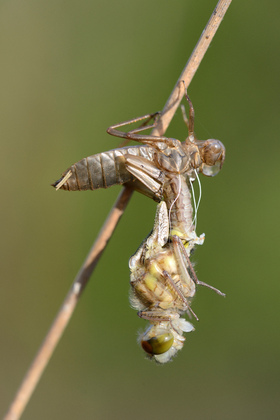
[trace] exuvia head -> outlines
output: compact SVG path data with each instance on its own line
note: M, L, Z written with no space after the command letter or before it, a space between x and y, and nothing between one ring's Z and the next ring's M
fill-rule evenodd
M218 140L214 139L209 139L205 141L195 141L199 149L200 159L201 157L201 163L199 167L199 172L200 172L207 176L215 176L219 172L223 165L225 158L225 148L222 142Z

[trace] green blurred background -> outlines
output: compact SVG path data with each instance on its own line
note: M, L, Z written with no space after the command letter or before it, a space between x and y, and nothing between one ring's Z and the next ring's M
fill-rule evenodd
M195 333L187 336L186 345L171 364L158 366L146 360L136 341L137 331L146 325L128 305L129 278L128 260L152 227L156 204L135 193L89 284L63 337L22 418L30 420L69 419L168 419L172 418L209 419L278 419L280 406L279 269L279 147L280 2L273 0L267 8L262 1L242 1L234 0L189 89L196 113L195 128L199 138L220 138L227 148L226 162L221 173L214 179L202 178L203 192L197 232L206 232L206 243L195 252L196 269L200 279L223 290L228 295L225 300L206 289L199 289L193 307L200 319ZM169 95L215 6L216 0L131 1L95 0L4 1L0 3L1 75L0 123L1 137L1 230L0 373L1 415L5 412L118 193L120 188L80 193L55 192L50 186L70 164L86 156L117 147L119 140L105 134L109 125L161 109ZM168 131L169 136L184 139L187 131L178 110Z

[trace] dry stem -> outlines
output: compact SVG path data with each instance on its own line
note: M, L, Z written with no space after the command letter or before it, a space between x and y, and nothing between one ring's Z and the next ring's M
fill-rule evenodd
M179 82L184 80L185 88L189 86L213 38L229 6L232 0L220 0L215 8L190 57L177 82L171 94L166 103L162 112L161 117L156 128L153 131L153 135L157 135L160 136L164 134L168 127L184 95L184 90Z
M26 375L4 420L18 420L23 412L44 370L72 315L80 296L88 281L118 222L125 209L132 194L132 190L124 188L120 194L105 223L99 235L80 270L75 279L73 284L64 301L44 341ZM224 16L232 0L220 0L216 7L188 61L173 90L165 106L158 124L153 131L153 135L163 135L180 103L185 90L180 87L180 81L184 81L186 89L188 87Z

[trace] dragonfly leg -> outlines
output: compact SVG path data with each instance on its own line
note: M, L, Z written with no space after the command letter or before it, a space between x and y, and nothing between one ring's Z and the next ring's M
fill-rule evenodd
M192 278L195 284L207 287L214 291L218 294L225 297L226 295L218 289L210 285L199 280L198 279L195 272L192 264L186 250L182 241L178 236L174 235L173 239L174 249L176 253L176 256L178 256L178 264L180 264L181 269L184 264L181 262L185 259L186 262L185 267L187 266L191 272Z
M136 134L142 131L155 128L158 122L158 119L161 114L159 111L152 114L150 114L144 123L143 123L138 127L129 131L129 135L134 134ZM154 120L153 123L148 125L148 123L152 120Z
M191 264L189 256L187 260L185 256L186 251L181 239L176 235L175 234L172 238L172 242L176 259L176 261L178 265L180 274L182 278L183 283L187 288L187 292L190 297L193 297L195 293L195 286L196 282L190 275L188 269ZM183 252L182 251L180 244L183 246L185 253Z
M188 311L192 314L197 321L199 321L199 320L197 316L190 306L186 298L175 283L172 278L168 272L164 270L162 273L162 274L166 281L169 287L173 292L183 303L186 307Z
M114 136L122 138L127 138L128 134L128 132L124 132L118 129L118 128L145 120L146 119L148 120L142 124L142 127L154 117L154 115L159 114L157 113L154 114L149 114L133 119L122 122L111 126L107 129L107 133Z
M144 310L142 311L138 311L137 315L141 318L145 319L153 323L154 322L167 322L172 321L172 317L169 316L165 314L163 310L162 311L158 310L159 311L153 310L147 310L149 311Z
M107 130L107 133L111 135L129 140L134 140L144 144L147 144L152 146L162 142L171 147L173 146L173 140L163 136L146 135L138 134L143 131L157 127L157 118L161 113L157 112L153 114L149 114L130 120L110 126ZM119 128L134 123L145 120L147 120L139 127L135 129L128 131L129 132L120 131ZM153 123L149 125L146 124L153 119L155 119Z

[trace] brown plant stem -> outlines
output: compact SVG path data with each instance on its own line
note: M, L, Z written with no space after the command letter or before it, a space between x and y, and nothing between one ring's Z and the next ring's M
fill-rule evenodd
M78 302L79 298L89 279L117 225L133 193L132 189L125 187L121 191L102 228L88 255L76 277L56 317L29 369L4 420L15 420L19 419L27 404L44 370L54 351L56 346L60 339L73 313Z
M44 370L54 351L57 344L70 320L79 299L93 271L128 203L133 191L129 188L125 187L120 194L116 202L103 226L86 259L75 279L51 327L26 375L4 419L5 420L18 420L21 416L29 400L41 377ZM217 5L188 61L173 90L164 108L158 125L153 131L153 135L163 135L180 103L184 93L180 82L183 81L186 89L188 87L222 20L232 0L220 0Z
M232 0L220 0L216 6L192 53L175 86L170 96L167 101L161 114L161 117L158 121L157 127L153 131L153 135L162 136L167 129L183 97L185 90L189 86L216 32L226 12L230 5ZM185 89L179 83L184 80Z

